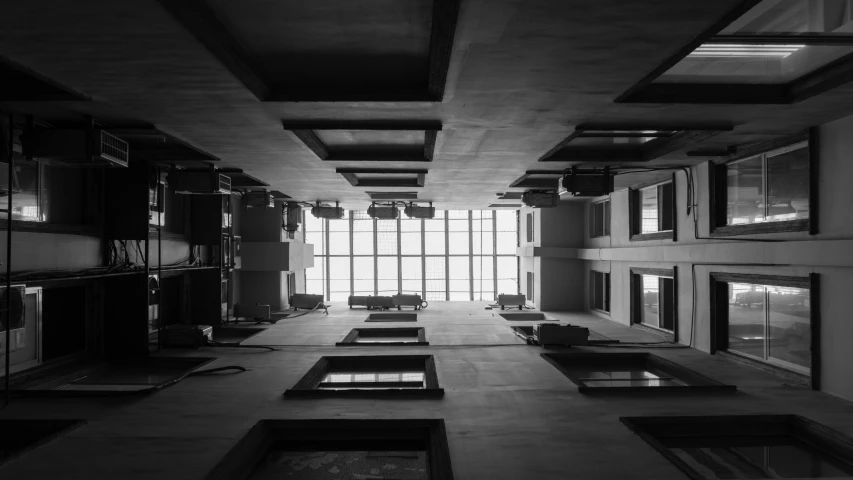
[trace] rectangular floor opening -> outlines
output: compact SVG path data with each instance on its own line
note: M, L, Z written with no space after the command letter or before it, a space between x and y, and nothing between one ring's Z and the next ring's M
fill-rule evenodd
M530 321L547 320L547 317L542 313L500 313L499 315L508 321Z
M417 321L417 313L375 313L373 314L369 314L365 321L370 322L413 322Z

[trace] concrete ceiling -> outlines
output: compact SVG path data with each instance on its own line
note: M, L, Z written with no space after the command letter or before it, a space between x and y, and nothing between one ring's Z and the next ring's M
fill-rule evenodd
M701 143L702 148L722 147L791 133L845 116L853 110L853 83L793 105L695 105L617 104L612 101L739 3L735 0L693 2L662 0L656 2L556 0L462 0L443 102L393 103L261 102L192 35L155 0L101 1L30 0L5 4L0 19L0 54L93 98L94 102L2 103L0 109L68 119L91 113L108 124L124 126L151 124L220 158L223 166L237 167L295 198L308 201L341 201L346 208L364 209L370 201L365 192L382 189L354 187L334 171L338 168L428 168L425 187L417 189L421 200L433 200L439 208L484 208L527 170L560 170L572 163L541 163L536 161L581 124L602 123L641 124L722 124L735 128ZM433 163L379 162L323 162L291 132L282 129L282 121L439 121L444 126L437 138ZM358 9L341 10L350 0L313 0L329 13L330 22L354 21L363 28L321 30L322 35L346 35L348 48L377 49L377 53L414 50L423 47L423 2L413 1L411 7L390 12L370 12L371 8L387 8L397 2L373 1ZM281 4L297 9L302 2L216 1L214 7L229 11L233 25L261 25L263 38L293 42L295 50L310 51L312 44ZM369 37L400 34L411 41L393 48ZM685 164L689 159L678 151L650 164ZM253 44L259 55L288 50L292 45L269 45ZM330 40L317 47L324 52L347 54L340 42ZM280 15L288 33L276 36L275 15ZM645 180L642 176L619 177L621 186ZM310 25L321 26L323 22L305 12L298 12ZM285 73L301 66L274 67ZM346 85L345 71L334 80ZM395 19L411 23L394 28Z

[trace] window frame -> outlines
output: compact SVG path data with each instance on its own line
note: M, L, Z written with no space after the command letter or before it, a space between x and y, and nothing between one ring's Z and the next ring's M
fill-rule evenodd
M526 216L526 243L533 243L535 240L534 230L535 230L534 226L535 220L534 216L534 212L529 212Z
M322 356L294 386L284 392L285 398L395 398L399 397L422 398L442 398L445 390L439 386L434 357L430 355L366 355L364 356ZM319 389L318 386L326 375L340 369L362 369L368 373L373 368L381 369L390 367L423 370L425 386L423 389L398 389L392 388L379 390L373 389L359 389L339 390Z
M796 384L820 391L821 364L820 353L820 334L821 330L820 313L820 274L812 273L806 277L720 272L710 272L711 326L711 339L710 352L760 369L784 378ZM729 283L743 283L766 286L778 286L808 289L810 293L810 345L811 365L809 374L805 374L780 365L728 350L728 320L727 289Z
M678 268L674 266L670 269L645 268L631 267L630 272L630 310L631 327L645 330L658 335L664 336L668 341L673 342L677 341L679 332L678 323ZM642 317L639 307L643 305L642 298L643 296L641 279L643 275L647 275L667 278L671 278L673 282L673 296L672 300L673 324L673 329L669 330L659 327L646 324L641 321ZM659 306L662 302L660 296L659 297ZM661 291L659 295L663 295Z
M819 154L817 128L810 129L769 141L753 144L739 150L736 154L712 160L709 164L709 205L708 226L711 237L725 237L729 236L797 232L807 232L811 235L818 234L818 158ZM809 194L809 217L805 219L788 220L736 225L727 225L725 216L727 209L727 193L726 172L727 166L763 155L767 156L781 150L793 147L806 142L809 156ZM766 191L766 170L764 180Z
M677 194L675 174L672 174L671 178L663 181L659 180L635 186L629 189L629 224L630 232L629 241L665 240L670 239L677 242ZM672 184L671 202L672 208L671 217L672 229L646 233L641 233L642 219L642 204L641 191L654 187L659 187L666 184ZM659 212L661 207L659 199L658 206Z
M428 346L429 344L425 336L425 329L421 327L362 328L353 328L341 341L336 343L336 346L376 347L397 346ZM359 342L358 340L364 331L376 333L385 333L390 334L397 333L410 332L414 331L414 341L406 342Z
M789 437L796 441L806 444L833 457L839 458L848 464L853 462L853 438L838 431L798 415L771 415L725 415L691 416L627 417L620 417L620 421L629 429L656 450L667 460L682 471L690 478L696 480L705 480L709 478L696 471L674 453L671 448L684 448L672 444L680 438L698 438L712 440L717 440L727 438L752 438L764 436Z
M835 60L825 64L786 83L653 83L660 77L705 43L729 43L754 45L781 44L823 45L846 46L853 45L853 35L833 36L814 34L751 34L717 35L724 29L747 13L763 0L745 0L722 16L719 20L701 34L694 38L638 82L616 98L615 103L712 104L794 104L829 91L848 82L849 71L853 65L853 53L849 53Z
M611 234L611 200L609 197L603 200L591 202L589 205L589 238L596 238L609 237ZM599 218L599 216L595 210L598 205L602 205L602 209L601 216L604 218ZM602 224L601 235L597 234L597 227L599 220Z
M595 270L590 270L589 283L589 308L594 311L604 313L609 315L611 306L611 273ZM595 286L599 280L596 277L600 274L600 278L603 285L604 298L603 305L604 308L597 308L596 303Z
M388 441L401 440L421 440L426 448L429 477L432 480L453 480L453 474L444 419L303 419L295 420L265 419L257 422L230 450L205 477L208 480L234 480L247 478L249 474L267 454L271 446L278 440L317 442L351 442L356 445L365 439L379 439Z
M551 364L576 385L580 394L605 394L609 395L630 394L666 395L677 394L735 393L737 389L735 385L727 385L712 379L674 362L648 352L613 353L584 352L580 353L543 353L539 355ZM688 384L675 386L651 386L598 387L587 385L583 379L570 372L560 360L568 360L578 366L588 366L592 369L599 368L639 367L649 369L654 369L667 373L677 380Z

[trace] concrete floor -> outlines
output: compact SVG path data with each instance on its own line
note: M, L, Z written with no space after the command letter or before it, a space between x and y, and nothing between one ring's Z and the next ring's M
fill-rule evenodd
M282 321L248 340L248 344L282 345L278 352L220 349L166 353L219 358L207 367L238 365L248 368L249 372L192 377L147 397L124 399L19 399L0 413L0 418L85 418L89 423L1 467L0 479L51 478L202 479L259 419L444 418L446 425L455 479L584 478L633 478L682 479L686 476L618 421L620 416L791 413L802 415L853 436L853 404L822 393L791 386L769 374L688 348L653 351L705 375L738 386L739 392L733 396L683 397L585 397L567 378L539 356L545 349L525 345L510 332L510 325L534 322L507 322L478 302L436 302L420 313L418 323L363 323L368 312L334 304L327 316L317 313ZM286 399L281 396L322 356L404 353L434 354L440 385L447 392L442 399L406 400L346 399ZM353 327L425 327L429 347L334 347ZM656 341L655 336L583 313L549 312L552 318L589 327L606 336L625 341Z

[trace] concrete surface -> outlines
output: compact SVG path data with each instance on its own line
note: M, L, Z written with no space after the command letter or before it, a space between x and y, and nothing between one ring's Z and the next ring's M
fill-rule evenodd
M155 0L112 1L104 0L34 0L7 4L0 19L0 54L93 98L94 102L0 104L0 109L43 114L61 120L78 119L86 112L111 125L152 124L221 158L222 164L238 167L299 200L342 200L344 208L362 210L369 203L364 188L353 187L333 171L337 168L361 166L407 168L406 162L322 162L291 133L282 130L281 121L438 120L444 124L436 142L436 156L419 197L435 201L438 209L482 209L527 170L544 168L536 160L583 123L724 124L736 129L702 142L702 148L716 148L791 133L845 116L853 109L853 85L848 84L794 105L695 105L617 104L613 101L739 3L735 0L708 2L663 1L649 2L558 0L465 0L461 4L443 103L262 103ZM345 86L353 71L340 55L354 50L379 55L394 49L410 50L417 44L421 1L399 8L413 12L406 23L398 23L403 13L357 10L358 22L345 22L334 15L347 15L350 1L327 0L321 10L306 13L307 24L294 29L280 27L295 23L303 2L264 2L243 6L221 1L213 2L235 29L258 25L255 37L242 39L252 54L312 52L313 47L338 64L331 87ZM699 163L681 152L653 163ZM285 82L301 64L273 65L283 72ZM622 188L650 175L618 176ZM545 168L561 169L571 165L560 161ZM384 38L402 38L391 47ZM391 37L382 26L394 25ZM328 74L330 62L319 65ZM374 2L380 10L388 2Z
M457 480L539 478L623 479L628 478L683 479L685 475L619 422L621 416L792 413L802 415L853 436L853 404L819 392L784 385L777 377L692 349L648 350L725 383L736 384L740 392L732 396L686 397L630 397L592 398L579 394L574 384L539 356L545 349L522 344L510 333L510 324L478 302L435 302L419 314L419 322L400 325L425 327L429 347L384 347L354 349L332 346L353 327L365 327L366 312L334 304L328 317L318 313L281 321L248 341L254 344L291 345L270 353L221 349L166 353L196 356L216 355L218 359L207 367L242 365L250 371L190 378L145 398L121 400L71 399L15 400L0 418L83 418L90 423L0 468L3 480L43 478L201 479L259 419L443 418L446 423L454 475ZM331 399L295 400L281 397L323 355L395 354L434 354L440 386L446 390L442 400ZM549 316L588 327L613 338L634 341L654 341L652 336L585 313L547 312Z

